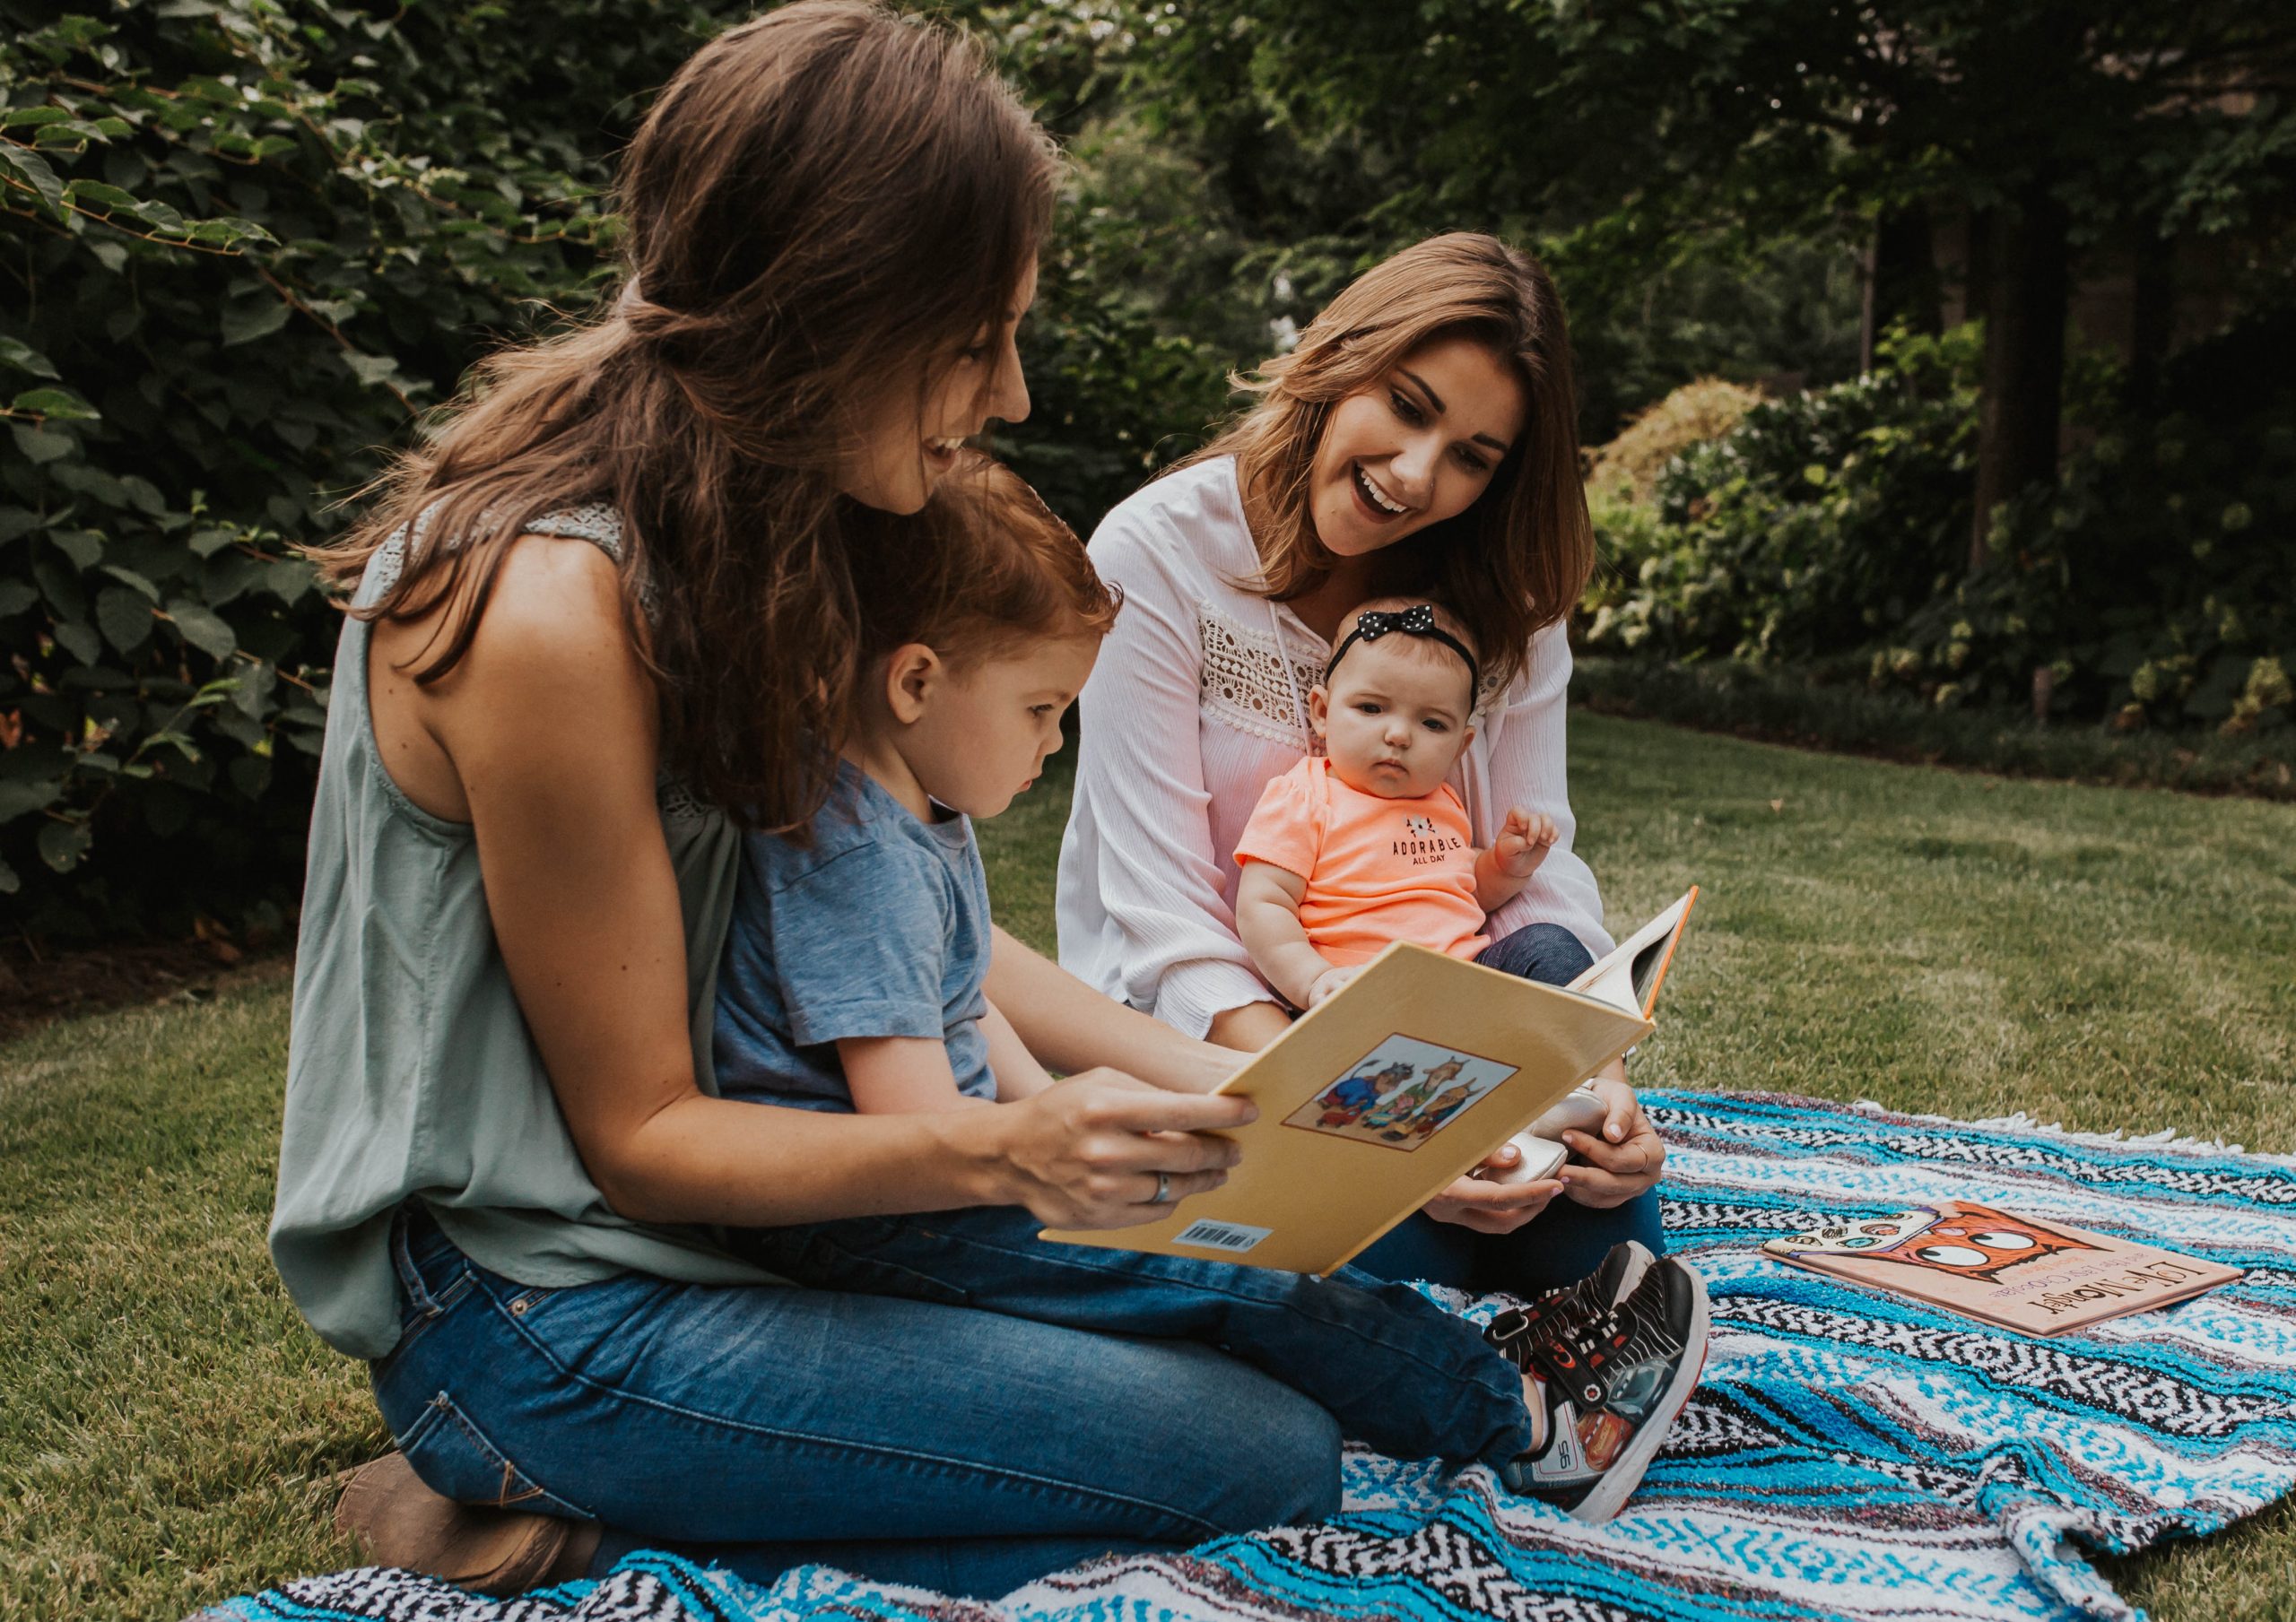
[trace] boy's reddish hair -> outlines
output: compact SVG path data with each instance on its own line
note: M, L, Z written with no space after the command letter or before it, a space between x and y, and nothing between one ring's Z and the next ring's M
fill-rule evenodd
M917 514L900 516L865 511L852 526L851 550L863 661L874 661L904 644L921 643L957 664L1022 652L1027 641L1046 637L1103 637L1114 623L1122 596L1098 577L1080 539L1016 473L993 458L968 448Z

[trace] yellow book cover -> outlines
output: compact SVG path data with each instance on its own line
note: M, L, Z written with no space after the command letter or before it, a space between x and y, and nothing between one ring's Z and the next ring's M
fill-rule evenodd
M1304 1273L1326 1273L1344 1263L1654 1028L1646 1016L1695 889L1566 988L1544 985L1410 944L1393 945L1237 1072L1219 1091L1254 1098L1259 1117L1231 1134L1243 1153L1225 1185L1183 1201L1161 1221L1111 1230L1043 1230L1042 1238L1068 1244L1222 1260Z

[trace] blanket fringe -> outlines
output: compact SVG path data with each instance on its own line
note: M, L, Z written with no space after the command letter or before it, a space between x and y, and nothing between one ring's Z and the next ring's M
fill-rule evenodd
M2107 1133L2070 1129L2059 1122L2043 1122L2022 1111L2005 1115L1968 1120L1896 1110L1875 1100L1860 1098L1848 1106L1858 1113L1941 1126L2022 1132L2099 1146L2136 1147L2193 1155L2240 1155L2282 1166L2296 1167L2296 1155L2250 1154L2242 1144L2220 1139L2181 1135L2170 1127L2138 1134L2119 1128Z

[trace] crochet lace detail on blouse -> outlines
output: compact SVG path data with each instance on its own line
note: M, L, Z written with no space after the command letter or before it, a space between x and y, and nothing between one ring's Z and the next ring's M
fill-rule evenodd
M1309 739L1304 729L1308 692L1324 678L1324 664L1286 644L1281 650L1270 633L1242 626L1215 612L1209 605L1198 605L1198 621L1201 649L1201 708L1237 730L1267 741L1298 747L1307 741L1311 754L1322 754L1321 741ZM1504 691L1494 678L1484 676L1478 690L1471 719L1478 725ZM1286 686L1286 664L1296 689Z
M682 824L697 824L717 819L720 813L712 806L698 798L683 782L665 769L657 776L657 809L665 821Z
M1201 653L1201 707L1205 713L1249 735L1297 748L1309 743L1303 729L1307 693L1321 678L1321 666L1288 646L1280 646L1270 634L1239 625L1216 613L1207 605L1198 605L1198 621Z
M596 543L619 562L622 553L623 528L619 514L607 503L591 503L571 509L543 515L529 522L524 533L587 540Z
M523 533L589 541L619 563L623 551L622 525L617 512L608 504L592 503L572 509L539 516L529 523ZM370 567L373 594L387 593L402 574L411 526L403 525L386 540ZM441 504L435 502L422 509L413 521L411 530L414 536L426 538Z

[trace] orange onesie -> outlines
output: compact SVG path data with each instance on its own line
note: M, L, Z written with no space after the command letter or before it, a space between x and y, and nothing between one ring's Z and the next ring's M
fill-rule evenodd
M1312 756L1265 785L1235 852L1238 863L1267 862L1306 880L1298 913L1309 943L1335 966L1354 966L1367 961L1390 943L1403 940L1472 961L1489 943L1474 879L1475 853L1465 808L1448 785L1416 799L1387 799L1353 788L1331 774L1328 759Z

